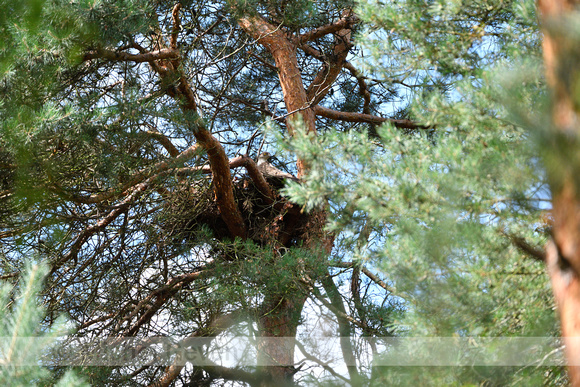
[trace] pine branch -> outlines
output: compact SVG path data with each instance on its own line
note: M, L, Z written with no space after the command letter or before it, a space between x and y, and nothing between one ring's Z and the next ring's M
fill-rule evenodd
M343 28L337 31L336 30L335 43L332 54L328 58L307 89L307 97L311 106L317 105L328 93L341 72L346 60L348 54L352 46L351 39L351 26L347 24L347 28Z
M326 35L334 33L346 29L350 30L354 24L358 23L360 20L357 16L353 15L351 11L346 11L345 15L336 22L334 23L319 27L310 31L299 36L298 40L299 44L303 44L309 41L315 40L320 38Z
M410 120L404 119L398 119L386 118L368 114L351 112L343 112L327 108L317 105L314 109L316 115L340 121L366 123L375 124L390 123L394 126L401 129L431 129L435 126L430 126L416 123Z

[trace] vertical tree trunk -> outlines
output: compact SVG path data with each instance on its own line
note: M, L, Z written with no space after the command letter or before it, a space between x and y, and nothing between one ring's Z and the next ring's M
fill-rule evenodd
M275 385L282 386L292 385L295 371L293 366L294 360L295 337L300 316L306 299L305 295L289 293L285 294L267 294L263 302L259 322L259 333L261 337L258 346L259 351L258 362L265 377L262 383L264 387Z
M553 196L553 238L548 245L546 258L553 289L559 312L567 362L572 385L580 387L580 309L580 192L578 182L580 174L580 166L575 165L573 156L579 151L578 147L580 134L579 108L580 74L579 68L580 48L576 39L572 37L565 24L574 10L578 10L580 2L572 0L538 0L538 7L540 11L544 36L543 46L546 77L552 93L552 125L551 138L553 148L549 150L558 155L560 160L566 160L565 164L547 165L548 175Z
M316 133L314 106L328 93L333 83L340 74L351 46L351 26L358 20L350 10L345 10L338 21L297 36L282 27L273 24L259 15L248 15L241 18L238 22L242 29L268 50L274 59L276 65L288 116L286 123L289 136L294 136L299 119L308 133ZM292 366L294 357L295 336L301 312L308 296L306 286L289 285L289 287L265 296L259 321L260 332L264 339L260 346L262 353L259 358L261 363L271 364L265 371L269 377L267 381L268 385L292 384L292 380L295 370ZM335 43L333 52L309 87L305 89L297 58L297 48L303 46L309 41L328 34L335 34ZM327 258L331 251L334 238L324 231L326 220L326 210L322 209L308 214L300 214L302 227L300 239L304 248L323 261ZM316 280L315 273L309 272L306 265L298 265L300 272L292 273L303 284L313 284ZM297 177L302 177L308 170L308 166L300 157L297 161ZM283 241L279 239L279 245L285 245Z
M291 365L294 361L295 337L299 320L307 295L303 292L296 293L296 288L291 287L274 294L267 294L262 305L261 315L259 319L259 332L263 339L259 346L260 353L258 358L259 364L267 364L263 371L267 376L264 381L264 386L279 385L291 385L295 371ZM287 33L258 16L248 16L239 20L241 27L261 44L268 49L275 61L287 111L288 111L287 127L290 135L294 134L297 119L301 119L303 124L309 132L315 132L315 114L308 102L307 95L298 65L296 53L298 42L291 39ZM327 237L320 235L325 223L320 221L319 217L314 216L306 223L303 243L304 248L313 248L313 254L317 246L311 241L317 239L320 243ZM303 176L308 167L300 158L297 162L298 177ZM323 239L309 238L315 234ZM304 273L307 278L309 273Z
M258 346L260 352L258 358L259 364L268 366L263 368L263 372L266 376L263 381L265 387L275 385L280 386L293 385L293 376L296 370L292 365L294 361L295 338L303 307L308 297L307 289L290 284L287 288L275 293L267 294L262 304L261 313L259 320L259 334L263 337L262 342ZM313 256L317 257L321 261L325 261L331 251L333 243L333 236L325 232L326 210L318 210L308 214L300 214L307 217L301 240L304 248L311 251ZM306 265L296 265L302 268L301 272L292 273L295 277L299 277L303 283L312 283L316 281L315 274L309 271Z

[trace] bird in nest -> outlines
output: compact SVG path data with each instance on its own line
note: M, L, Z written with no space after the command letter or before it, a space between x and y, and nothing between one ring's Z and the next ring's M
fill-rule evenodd
M287 172L281 170L277 168L270 163L271 154L268 152L264 152L259 155L257 163L258 170L262 173L265 179L278 183L275 185L283 184L284 181L288 179L295 181L299 181L299 179Z

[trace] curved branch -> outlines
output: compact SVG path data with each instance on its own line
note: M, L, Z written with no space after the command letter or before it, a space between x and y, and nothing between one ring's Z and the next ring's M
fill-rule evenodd
M342 316L347 315L342 298L339 291L330 274L328 274L322 278L321 282L333 307L341 313L336 315L339 328L340 344L344 360L347 365L347 369L351 380L355 385L360 376L357 369L355 357L351 341L352 330L348 320Z
M323 66L307 89L307 97L310 102L311 106L317 105L329 92L336 79L340 74L346 62L346 58L352 46L351 39L352 32L350 23L337 23L337 25L346 26L336 31L335 42L332 55L325 62ZM346 17L338 22L350 20L350 17Z
M150 126L151 130L143 132L150 137L155 139L167 150L171 157L176 157L179 155L179 151L171 141L165 135L161 133L152 126Z
M318 105L314 109L316 115L336 120L350 122L355 122L375 124L390 123L394 126L401 129L432 129L434 126L419 124L407 119L392 119L368 114L351 112L343 112L323 107Z
M234 168L243 167L247 170L250 177L260 192L269 200L270 204L275 200L275 196L270 186L265 179L263 175L259 170L256 163L249 156L245 155L243 156L239 156L233 159L229 160L229 168L234 169ZM198 167L186 167L175 169L174 172L178 175L189 175L199 173L207 174L212 173L210 165L205 165Z
M296 118L301 117L308 132L315 132L315 116L308 102L308 98L302 81L302 77L298 65L296 51L297 45L294 40L288 37L286 33L268 22L259 16L244 16L237 22L243 30L266 48L274 58L276 65L287 111L291 113L288 118L287 124L290 135L293 135L295 126ZM304 161L300 159L297 161L298 178L302 177L308 168Z
M270 204L274 202L275 196L270 186L265 179L263 175L258 168L256 163L252 159L247 156L243 156L244 160L244 165L250 177L258 189L268 200Z
M359 94L363 96L364 102L363 109L363 113L370 114L370 103L371 97L365 79L360 73L350 62L345 62L344 66L351 74L352 76L356 78L359 85Z
M205 124L197 112L197 105L195 95L184 74L180 74L177 86L168 88L166 93L178 101L189 122L190 129L198 142L204 149L208 155L214 186L214 191L218 208L221 216L233 237L246 238L246 232L245 223L234 198L232 178L229 167L229 161L223 147L219 141L210 133ZM158 72L161 78L169 81L174 77L173 73L180 70L173 70L172 66L163 67L164 70ZM162 70L158 65L157 70Z
M337 32L341 30L348 29L350 30L354 24L358 23L360 19L351 13L353 12L349 10L345 12L345 17L340 18L337 22L323 26L319 27L301 35L298 39L299 43L302 44L314 40L318 39L326 35Z

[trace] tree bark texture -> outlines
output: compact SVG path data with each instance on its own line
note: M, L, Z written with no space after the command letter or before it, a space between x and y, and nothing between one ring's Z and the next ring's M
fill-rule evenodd
M570 378L572 386L580 386L580 222L580 193L577 176L580 176L580 169L572 161L563 165L548 167L549 179L553 197L553 237L546 249L546 260L555 298L558 307ZM580 89L580 47L577 42L566 29L571 16L579 10L580 2L572 0L539 0L538 3L544 35L543 46L546 78L552 94L551 131L549 135L553 141L551 152L559 154L564 158L579 151L577 147L580 134L580 101L578 97Z

